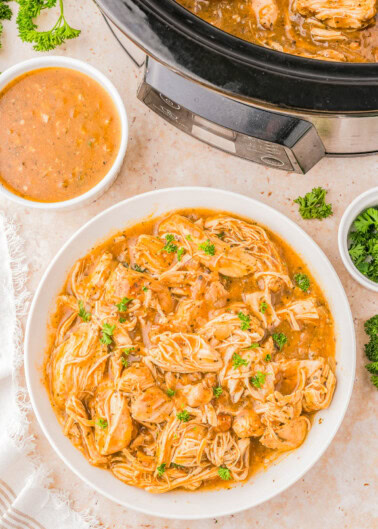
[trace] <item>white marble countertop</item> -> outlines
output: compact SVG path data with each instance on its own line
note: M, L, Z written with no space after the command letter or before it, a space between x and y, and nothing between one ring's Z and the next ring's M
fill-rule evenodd
M30 289L34 291L48 263L66 240L85 222L114 203L138 193L169 186L195 185L219 187L257 198L281 211L303 227L327 254L339 275L346 290L352 309L358 339L356 381L349 409L336 438L318 463L300 480L281 495L258 507L234 516L198 522L169 521L145 516L119 506L100 496L83 483L61 462L44 437L33 416L30 427L37 438L40 455L52 470L54 487L68 492L76 510L90 509L107 528L178 528L196 527L207 529L217 524L219 528L236 527L266 529L274 527L285 529L301 528L312 529L371 529L378 527L377 498L377 462L373 460L377 449L377 411L378 393L370 383L364 364L363 344L366 340L363 329L363 321L378 312L378 295L361 288L348 274L341 263L337 248L337 227L343 211L354 197L378 183L378 157L339 159L324 159L305 176L268 169L225 154L205 145L178 131L147 109L135 96L140 74L126 57L106 26L94 3L89 0L65 0L66 14L75 27L82 28L82 35L51 53L79 58L97 67L113 81L124 100L130 120L130 139L124 166L117 181L107 193L92 205L67 213L52 213L23 208L0 197L0 209L21 223L30 269ZM305 221L301 219L292 200L319 185L329 190L328 197L334 208L334 216L324 221ZM15 25L13 21L4 23L4 34L0 51L0 72L19 61L38 55L27 45L18 40Z

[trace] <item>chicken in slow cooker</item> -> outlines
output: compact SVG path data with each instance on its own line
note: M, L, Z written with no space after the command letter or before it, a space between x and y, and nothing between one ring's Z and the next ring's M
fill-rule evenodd
M245 40L280 51L311 58L348 62L378 62L378 31L376 22L377 6L376 0L177 0L188 10L220 29Z

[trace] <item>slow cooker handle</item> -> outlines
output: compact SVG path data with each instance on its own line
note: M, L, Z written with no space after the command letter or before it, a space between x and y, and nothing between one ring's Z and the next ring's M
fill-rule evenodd
M139 61L138 58L134 57L131 52L132 51L128 50L117 35L114 29L115 26L111 23L107 17L102 13L103 19L104 17L105 22L113 35L118 42L121 47L135 66L137 66L139 69L143 67L145 63L145 57L143 61Z

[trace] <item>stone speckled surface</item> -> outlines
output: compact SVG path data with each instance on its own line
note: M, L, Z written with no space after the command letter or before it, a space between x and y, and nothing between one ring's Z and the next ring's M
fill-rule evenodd
M378 527L377 496L377 411L378 393L369 382L362 348L366 339L363 329L364 320L378 312L378 295L364 289L349 276L343 266L337 250L337 227L343 211L354 197L378 183L378 157L322 160L306 177L264 168L222 153L183 134L160 119L138 101L135 94L141 74L129 61L110 33L96 7L90 0L65 0L68 20L83 30L81 37L51 53L75 57L95 65L114 82L125 102L130 122L130 138L125 163L117 181L107 193L92 205L67 213L52 213L22 208L0 196L0 209L13 216L21 223L30 269L30 289L34 291L47 264L66 240L85 222L114 203L138 193L169 186L196 185L218 187L246 194L274 207L302 226L327 254L337 271L346 290L352 309L357 335L357 366L355 386L348 412L336 437L322 458L302 479L281 495L258 507L234 516L198 522L178 522L144 516L125 509L98 495L78 479L57 457L38 427L35 418L31 416L31 428L37 439L40 455L52 470L54 487L68 492L74 508L80 510L89 508L107 528L185 529L189 527L208 529L215 525L221 529L236 527L266 529L276 528L337 529L373 529ZM302 221L292 200L319 185L329 189L328 198L334 206L334 216L324 221ZM0 72L19 61L38 55L30 46L19 41L13 21L5 23L3 45L0 51Z

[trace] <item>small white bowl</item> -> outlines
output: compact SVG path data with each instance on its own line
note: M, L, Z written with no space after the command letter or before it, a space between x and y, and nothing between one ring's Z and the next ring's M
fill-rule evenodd
M338 241L339 251L343 262L346 268L352 277L363 286L375 292L378 292L378 283L373 282L361 273L355 266L349 254L348 247L348 237L353 223L357 216L369 207L378 206L378 187L374 187L355 198L345 211L341 219L338 231Z
M21 62L9 68L0 74L0 92L13 80L25 73L43 68L56 67L61 67L76 70L90 77L102 86L111 97L115 105L121 121L121 138L119 150L116 158L108 173L103 177L101 181L88 191L80 195L69 200L49 203L34 201L23 198L15 194L10 191L0 183L0 193L6 197L23 206L48 210L69 210L81 206L86 205L100 197L113 183L117 177L122 165L126 151L128 139L128 123L126 111L124 104L117 90L111 81L103 74L95 68L82 61L62 56L49 56L35 58Z

